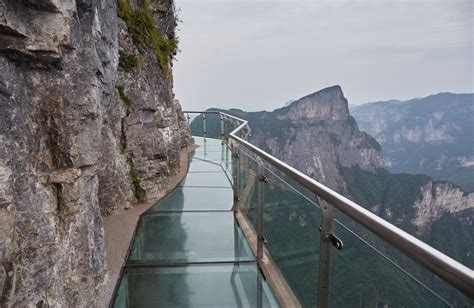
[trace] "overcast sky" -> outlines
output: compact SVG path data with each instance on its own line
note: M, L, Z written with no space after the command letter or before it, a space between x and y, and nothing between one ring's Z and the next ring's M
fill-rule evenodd
M180 51L174 64L175 93L185 109L202 110L212 107L230 108L234 107L246 110L272 110L282 106L287 100L299 98L328 86L340 84L350 104L359 104L372 101L394 99L408 99L443 92L467 93L474 92L473 31L474 0L461 1L457 0L419 0L391 1L375 0L355 1L343 0L311 1L243 0L239 1L223 0L175 0L182 22L179 26Z

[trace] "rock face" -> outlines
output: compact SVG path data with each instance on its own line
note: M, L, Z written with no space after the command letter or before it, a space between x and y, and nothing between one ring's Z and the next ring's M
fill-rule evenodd
M366 171L372 171L376 168L381 166L380 145L370 136L358 130L357 124L349 113L347 100L339 86L333 86L304 97L283 108L275 110L271 113L261 113L261 122L280 122L284 131L267 130L256 127L252 132L252 142L270 150L272 154L332 188L340 191L344 190L343 181L339 175L338 169L339 165L346 167L357 166Z
M155 197L167 182L167 177L179 170L179 149L190 141L189 133L177 102L173 99L171 74L164 74L146 47L139 52L143 64L126 73L118 70L120 49L134 49L127 40L128 29L117 16L116 0L89 1L85 0L58 1L54 0L6 0L0 3L0 120L0 289L2 293L1 303L6 306L69 307L77 306L90 307L96 306L97 292L105 276L105 258L102 216L132 205L138 196L142 199ZM116 88L118 83L124 84L134 104L124 104ZM169 19L174 21L173 2L159 2ZM174 35L174 23L168 24L167 31L159 29L166 37ZM157 12L154 16L161 28L165 13Z
M421 188L422 194L422 198L418 200L413 204L416 211L415 217L412 222L417 226L420 233L426 233L433 222L437 221L444 215L455 214L470 209L474 209L474 193L467 194L457 187L448 182L433 182L431 181Z
M448 180L468 191L474 191L474 139L472 135L474 128L474 94L463 94L441 93L422 98L405 101L390 101L370 103L350 108L351 112L362 129L374 137L383 146L384 163L387 168L394 172L422 173L427 174L439 180Z
M137 199L143 201L156 198L167 185L169 175L176 174L179 169L179 152L181 148L192 142L189 131L179 103L174 99L172 79L169 73L161 72L159 62L152 48L143 48L136 45L124 21L118 19L118 40L121 61L116 80L116 87L123 90L115 91L105 114L105 123L101 132L105 142L103 149L103 160L99 173L99 196L102 213L106 214L118 208L126 208ZM173 37L176 24L173 1L156 1L151 3L159 31L166 37ZM136 59L132 67L124 67L123 62L128 59Z

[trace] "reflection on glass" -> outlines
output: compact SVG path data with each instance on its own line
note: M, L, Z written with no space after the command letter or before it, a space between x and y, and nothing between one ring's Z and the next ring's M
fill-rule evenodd
M336 221L333 232L344 242L344 249L333 254L333 267L331 293L331 306L338 307L447 307L446 303L395 265L387 260L384 256L370 247Z
M189 155L189 172L183 181L174 190L145 213L140 219L128 258L115 299L113 307L196 307L278 307L270 289L262 275L247 241L231 210L233 203L233 190L230 183L231 171L231 160L228 149L222 146L221 141L208 138L205 145ZM220 162L216 163L199 159L199 155L208 157L213 153L220 155ZM229 262L218 264L209 264L216 262Z
M191 266L159 268L142 268L126 269L123 276L114 305L115 308L128 307L259 307L258 303L263 307L278 307L276 302L268 286L258 270L257 265L252 264L244 265L221 265ZM263 290L259 298L258 289ZM260 282L260 289L256 286Z
M188 173L179 186L184 186L207 187L224 187L231 188L231 183L228 177L224 172L220 173L208 172L210 173L203 172L199 173Z
M167 211L194 211L198 210L202 211L207 210L231 210L233 202L233 190L229 188L197 187L178 187L158 203L149 209L147 213L151 213Z
M264 236L266 240L265 246L273 260L303 307L312 307L316 306L319 265L319 237L320 215L318 206L303 194L292 187L292 180L284 181L276 174L266 169L267 182L264 189ZM239 160L240 164L239 169L240 182L239 191L239 210L243 213L256 231L257 214L258 186L257 163L250 154L241 151Z
M342 235L346 237L351 246L350 258L365 255L367 256L366 261L371 260L374 265L368 272L376 271L377 267L380 271L374 278L366 283L367 286L374 289L374 292L385 294L385 297L379 297L381 301L394 302L387 290L387 288L396 294L405 293L403 300L406 303L417 303L420 305L428 304L434 307L442 307L448 305L452 305L456 307L469 307L474 305L474 301L467 297L426 269L397 250L359 224L354 222L341 212L335 209L335 214L338 221L336 226ZM417 292L404 292L403 286L393 287L395 283L401 280L410 280L405 284ZM340 258L338 253L335 266L344 268L348 258ZM377 284L382 276L391 280L382 285ZM361 268L364 268L368 264L362 263ZM343 225L351 231L343 230ZM338 268L337 271L344 271ZM342 252L340 256L345 256ZM390 261L386 260L387 257Z
M278 176L265 170L268 182L265 186L264 227L264 234L266 241L266 247L302 306L307 307L314 307L316 304L319 269L319 257L320 245L319 241L320 211L316 204L292 188L288 182L284 181Z
M192 159L194 160L190 161L190 165L188 171L189 173L200 172L223 172L224 170L222 166L220 164L206 161L197 159Z
M232 261L245 261L254 260L253 254L234 217L233 212L195 212L161 213L144 215L141 220L136 233L128 263L138 263L203 262Z

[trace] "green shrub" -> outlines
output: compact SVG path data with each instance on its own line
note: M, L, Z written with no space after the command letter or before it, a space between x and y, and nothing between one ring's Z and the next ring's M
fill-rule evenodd
M140 183L140 179L138 175L135 167L133 162L129 157L130 167L130 175L131 183L134 189L134 194L137 199L137 200L142 201L146 199L146 195L144 194L144 190L141 188Z
M132 104L132 101L130 97L126 94L125 89L123 85L116 85L116 88L118 92L120 97L124 102L125 103L129 106Z
M140 185L140 180L135 169L133 165L132 165L130 174L131 178L132 184L135 188L138 188Z
M126 23L130 36L141 53L147 48L151 48L157 58L161 70L166 76L168 66L177 50L178 42L176 38L169 39L159 32L155 21L148 7L149 5L148 1L144 0L142 7L134 9L130 4L128 0L117 0L118 12L118 16Z
M129 54L121 50L119 52L119 68L127 72L131 71L133 68L137 66L139 58L138 56Z

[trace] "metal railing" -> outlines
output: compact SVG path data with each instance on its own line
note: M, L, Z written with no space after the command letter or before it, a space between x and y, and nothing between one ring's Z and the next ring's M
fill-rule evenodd
M418 263L472 299L474 298L474 271L411 235L359 205L264 151L246 140L251 131L247 121L219 111L182 111L188 114L199 114L203 116L203 137L207 137L206 114L214 114L219 116L221 129L220 134L223 143L228 142L235 155L237 147L242 147L254 154L260 160L266 162L285 174L309 190L324 201L321 207L321 252L319 268L318 307L327 307L329 303L329 296L331 269L331 252L333 246L338 249L342 248L342 244L334 234L332 227L334 219L332 212L332 206L366 228L402 253ZM263 237L263 195L259 190L258 230L257 234L258 246L257 260L262 257ZM264 170L262 163L258 163L258 174L261 182L265 179ZM225 121L234 125L235 129L226 135L225 128ZM238 185L238 178L234 167L234 188ZM238 202L237 190L234 189L234 199Z

